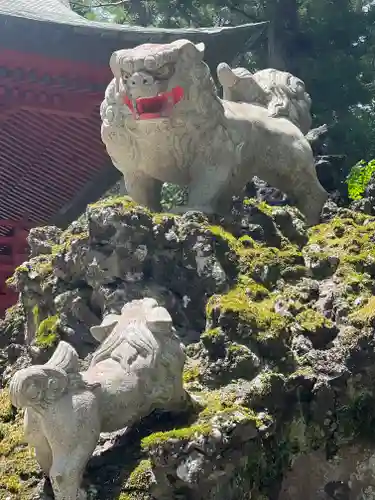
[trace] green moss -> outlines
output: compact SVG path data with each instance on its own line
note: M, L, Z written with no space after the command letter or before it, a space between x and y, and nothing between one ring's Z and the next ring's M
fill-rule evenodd
M17 288L17 284L19 280L22 276L28 275L29 271L29 269L25 264L19 265L21 266L16 267L14 272L13 275L6 279L6 285L12 288L18 289Z
M319 225L311 229L309 243L320 245L328 255L337 256L340 260L339 267L337 273L343 277L349 276L353 273L363 273L369 268L373 267L375 256L375 246L372 240L375 229L375 218L361 215L353 213L352 217L342 218L337 218L328 223Z
M221 315L234 314L238 321L240 327L237 332L243 327L243 332L240 336L250 336L261 341L262 335L269 335L276 336L286 333L290 322L289 318L281 316L274 311L274 301L272 298L257 302L251 300L243 287L238 287L223 295L215 295L210 298L207 304L206 310L208 318L212 316L214 309L219 309Z
M1 471L0 480L0 499L15 498L11 495L17 494L16 499L28 500L32 498L33 494L33 489L38 479L41 479L41 472L35 458L32 450L28 448L24 440L23 425L23 416L13 412L7 392L4 390L0 392L0 467Z
M210 225L207 229L215 239L217 239L222 240L222 241L227 243L229 248L233 251L236 252L240 250L242 246L240 242L230 233L226 231L220 226Z
M110 196L104 199L102 199L94 203L89 205L90 208L118 207L125 210L138 209L146 212L146 208L142 207L136 203L129 196L113 195L115 196Z
M1 392L0 390L0 423L7 423L13 419L14 418L14 414L11 403L9 397L9 396L6 390L2 390Z
M280 277L281 273L288 268L293 268L297 266L304 266L304 260L302 254L296 246L288 245L281 249L256 244L253 248L244 248L238 252L240 260L240 269L243 274L265 284L268 287L273 286Z
M146 492L136 491L132 491L134 492L128 492L126 493L122 492L118 498L118 500L152 500L153 498Z
M59 319L57 315L51 316L43 320L40 324L37 330L36 335L35 342L38 347L46 348L54 345L58 341L59 337Z
M333 325L332 321L331 321L326 318L320 313L311 309L309 309L304 311L297 315L296 320L304 330L314 333L322 329L326 326L332 327Z
M255 301L259 301L264 299L270 296L269 290L263 285L257 282L253 279L245 275L240 275L238 278L238 287L242 288L245 294L251 299Z
M145 449L160 445L170 440L189 440L195 437L209 435L212 430L212 426L208 423L199 424L193 425L189 427L177 429L165 432L157 432L147 437L142 440L142 447Z
M40 322L40 317L39 306L37 305L35 305L32 310L33 319L35 330L37 330L39 326Z
M296 316L296 322L302 330L303 334L310 338L315 348L322 348L337 336L338 330L335 324L330 320L326 318L319 312L307 308Z
M273 211L272 207L265 202L263 201L258 201L257 199L253 198L245 198L243 201L243 205L246 206L255 206L262 212L266 215L271 216L272 216L273 212Z
M348 194L350 199L355 200L359 200L363 198L365 193L365 189L370 181L371 177L375 171L375 160L372 160L367 163L362 160L352 167L346 180L348 187Z
M178 215L173 214L169 213L163 213L156 213L152 215L152 220L154 224L162 224L171 220L174 221L177 217L178 219Z
M217 327L217 328L208 329L202 333L200 338L204 346L209 350L215 349L216 346L224 345L225 341L226 341L226 337L222 329Z
M247 235L243 235L245 236L241 236L238 240L242 245L248 248L254 248L254 247L256 244L254 240L254 239Z
M249 351L248 350L248 348L240 344L234 343L230 343L230 344L228 347L228 352L231 353L238 354Z
M202 333L201 338L205 339L209 339L209 340L214 342L216 338L217 339L220 338L222 335L223 334L221 328L217 327L218 328L209 329Z
M363 327L366 326L370 327L375 326L375 297L373 296L368 299L365 305L360 308L349 316L349 318L353 324L359 327Z
M29 271L28 267L24 264L21 265L16 267L15 272L22 273L27 273Z
M196 420L190 426L163 432L157 432L147 437L142 440L142 448L146 450L155 447L162 445L170 440L187 441L202 436L209 436L213 428L212 418L216 419L223 417L226 421L241 422L247 421L253 423L257 428L264 424L257 416L257 414L245 407L235 403L229 394L225 396L219 392L213 391L205 393L199 395L204 407L198 415Z
M152 476L152 468L150 460L141 460L137 466L132 472L129 477L125 485L125 489L148 490Z
M307 270L305 266L303 265L298 265L294 266L289 266L282 270L280 274L283 279L294 281L292 280L297 280L307 275Z
M184 369L183 375L183 379L184 383L189 383L194 381L198 379L200 374L199 366L198 364L194 364L186 367Z
M73 233L68 229L61 234L60 243L52 246L52 256L55 256L60 253L70 250L73 244L77 242L83 242L88 241L89 237L88 231L84 231L80 233Z

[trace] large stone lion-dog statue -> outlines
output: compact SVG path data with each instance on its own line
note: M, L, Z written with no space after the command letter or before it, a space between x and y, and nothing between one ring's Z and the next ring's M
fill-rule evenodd
M311 101L302 81L287 73L274 70L264 70L252 75L242 68L231 69L226 63L218 66L218 78L223 87L224 99L219 99L209 68L203 61L204 44L196 45L186 40L178 40L166 45L148 44L115 52L110 59L110 66L114 76L107 89L101 107L102 139L115 166L123 173L128 193L135 201L156 211L160 210L161 185L166 182L188 187L188 201L181 211L194 210L225 215L230 209L233 195L238 195L249 180L256 175L287 194L305 215L309 224L317 224L327 194L317 179L311 147L304 135L310 127L311 121L310 109Z
M101 344L94 354L87 372L79 372L77 352L67 343L61 341L48 363L19 370L12 378L9 389L12 404L19 408L25 408L25 435L29 445L35 448L36 458L43 470L50 478L56 500L74 500L87 498L81 484L84 469L96 446L101 432L109 432L121 429L150 414L154 409L167 410L183 410L191 400L183 388L182 375L185 358L183 347L174 332L171 318L166 309L159 307L154 299L147 298L128 303L124 306L120 315L107 315L100 326L92 327L91 332Z

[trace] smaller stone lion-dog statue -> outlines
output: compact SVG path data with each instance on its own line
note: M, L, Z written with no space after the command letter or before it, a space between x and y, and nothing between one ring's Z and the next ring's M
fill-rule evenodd
M154 410L185 410L190 399L183 387L182 374L185 358L183 347L175 333L169 313L153 299L147 298L126 303L120 315L107 315L100 326L91 327L92 334L101 344L94 354L88 370L79 373L77 353L68 343L61 341L51 359L44 365L30 366L15 373L9 387L12 404L19 408L26 408L24 424L26 438L30 446L35 448L36 458L46 475L50 478L56 500L74 500L87 498L81 484L84 469L96 446L101 432L110 432L121 429L148 415Z
M318 181L311 147L305 136L311 125L311 100L302 81L289 73L268 68L253 74L243 68L232 69L223 62L217 67L218 78L223 88L223 99L219 99L209 68L203 61L204 45L179 39L169 44L145 44L134 48L114 52L110 60L110 66L114 77L107 88L101 108L102 127L101 131L102 139L114 164L123 174L128 193L135 201L156 211L160 211L161 187L166 182L188 187L187 206L174 208L172 212L193 210L224 215L230 212L233 195L239 195L247 182L257 176L288 195L305 215L308 223L312 225L318 223L322 207L328 195Z

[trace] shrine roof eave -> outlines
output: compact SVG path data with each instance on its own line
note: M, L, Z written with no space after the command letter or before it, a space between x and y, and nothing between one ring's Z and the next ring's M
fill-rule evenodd
M131 48L142 43L169 43L174 40L184 38L188 39L195 43L204 42L206 46L205 57L206 62L212 67L223 61L229 62L235 58L240 51L249 50L258 40L265 30L267 22L248 24L233 27L170 29L118 25L113 23L86 22L62 22L43 20L31 17L3 14L0 9L0 48L26 53L44 55L48 57L71 60L77 62L81 61L98 66L107 65L112 52L121 48Z
M85 210L88 204L96 202L101 197L121 179L121 173L109 161L84 187L80 192L48 220L47 225L54 225L64 229L72 222L80 217Z

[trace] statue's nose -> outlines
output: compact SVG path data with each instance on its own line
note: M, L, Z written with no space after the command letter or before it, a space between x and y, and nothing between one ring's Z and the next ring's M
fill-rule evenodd
M145 86L151 85L155 82L152 76L148 74L141 72L135 72L130 78L128 81L128 85L132 88L137 88Z

